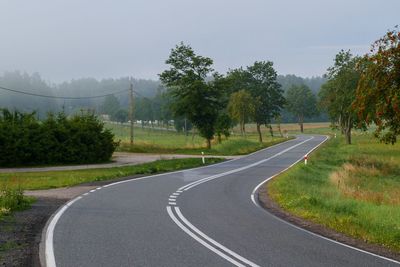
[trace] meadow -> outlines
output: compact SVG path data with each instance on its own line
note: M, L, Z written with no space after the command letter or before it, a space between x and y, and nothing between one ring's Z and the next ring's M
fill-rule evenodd
M187 135L173 131L172 127L168 130L155 128L143 128L136 126L134 128L134 145L130 146L130 127L126 124L118 124L106 123L106 127L114 133L116 140L120 140L120 145L117 151L145 153L168 153L191 154L199 154L203 152L210 155L244 155L286 140L286 137L281 137L278 130L277 125L272 125L274 133L274 137L270 136L269 129L265 127L261 127L263 138L263 144L259 143L255 124L247 124L245 137L242 135L237 127L232 129L231 136L227 139L222 137L222 143L218 143L216 139L212 141L212 148L209 150L206 149L205 139L196 134L191 132ZM329 131L329 123L305 123L305 133L312 131ZM281 127L282 134L286 130L288 134L298 133L299 129L298 124L282 124Z
M332 138L318 150L311 155L307 166L301 163L277 177L269 183L267 189L270 197L280 205L284 210L310 221L320 224L337 231L370 243L379 244L396 251L400 251L400 144L388 145L379 142L369 133L354 132L352 145L346 145L343 137Z

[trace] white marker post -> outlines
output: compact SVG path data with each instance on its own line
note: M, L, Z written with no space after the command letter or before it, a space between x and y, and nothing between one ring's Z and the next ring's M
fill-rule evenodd
M204 152L200 152L202 153L202 163L205 164L205 161Z
M308 155L305 155L304 158L304 164L307 165L308 157Z

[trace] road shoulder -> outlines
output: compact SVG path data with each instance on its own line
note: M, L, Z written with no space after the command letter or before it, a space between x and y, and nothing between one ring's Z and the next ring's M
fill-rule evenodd
M257 194L259 205L263 208L268 212L285 221L291 224L316 234L359 249L363 250L395 260L400 261L400 253L395 252L386 248L382 246L377 245L368 243L362 240L353 238L338 232L334 231L323 226L303 219L299 217L289 213L284 210L275 202L271 199L268 193L268 183L272 180L268 180L264 185L260 187Z

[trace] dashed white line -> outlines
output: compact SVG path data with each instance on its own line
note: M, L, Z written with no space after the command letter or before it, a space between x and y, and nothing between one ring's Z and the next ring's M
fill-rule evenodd
M176 205L176 203L174 202L168 202L169 205Z

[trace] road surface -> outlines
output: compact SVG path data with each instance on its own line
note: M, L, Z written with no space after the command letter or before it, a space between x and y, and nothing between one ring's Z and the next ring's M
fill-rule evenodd
M256 205L256 199L252 195L256 186L268 178L284 170L302 158L306 154L325 140L325 136L301 136L296 139L277 145L242 158L211 166L116 183L96 189L77 198L59 210L49 222L46 230L44 256L47 266L209 266L398 266L396 262L324 239L283 222Z

